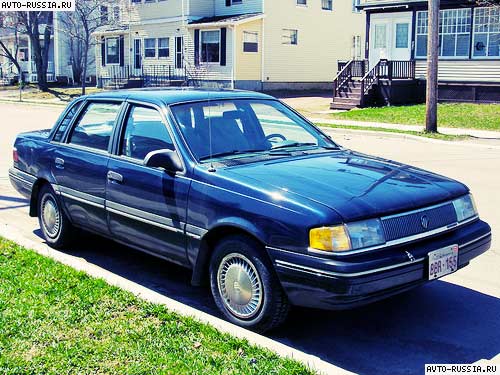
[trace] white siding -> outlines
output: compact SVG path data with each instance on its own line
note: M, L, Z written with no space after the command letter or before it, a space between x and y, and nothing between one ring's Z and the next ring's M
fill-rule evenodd
M500 64L498 61L478 60L455 61L451 60L439 60L439 72L438 76L440 81L473 82L483 82L487 83L492 82L500 82ZM416 78L425 79L427 69L425 60L418 60L416 63Z
M215 0L215 15L230 15L252 13L256 13L263 12L263 0L243 0L241 4L235 4L230 6L226 6L226 0ZM283 0L267 0L271 1L283 3Z
M215 8L215 0L188 0L189 2L189 15L194 16L205 17L214 16Z
M352 2L345 0L333 0L333 11L322 10L322 0L308 0L307 6L296 6L295 0L287 0L285 5L280 1L267 0L265 4L264 33L264 66L263 70L264 82L332 82L337 72L337 61L352 58L353 36L361 36L361 45L364 45L365 25L365 14L352 13ZM298 29L298 45L293 45L282 44L283 29Z

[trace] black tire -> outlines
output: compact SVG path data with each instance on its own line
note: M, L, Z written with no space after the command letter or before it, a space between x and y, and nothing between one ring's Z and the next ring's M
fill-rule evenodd
M40 189L38 197L38 220L44 238L49 246L59 249L70 244L75 234L74 228L61 207L60 201L49 184L45 184ZM44 210L53 210L54 220L52 223L49 217L52 213L44 213Z
M217 306L228 320L240 326L259 332L264 332L277 327L285 321L289 310L289 303L286 295L267 257L262 255L262 246L252 238L240 235L235 235L224 238L216 245L211 258L209 270L211 290L214 299ZM234 271L241 265L248 268L250 276L254 276L255 283L251 285L251 292L247 293L248 289L240 288L238 281L234 281L232 287L228 265L234 267L232 275L241 275L243 272ZM229 297L249 299L248 303L240 305ZM235 311L243 306L249 311ZM228 278L227 286L228 292L224 286ZM255 287L259 281L262 287ZM249 293L251 297L247 298ZM253 300L255 303L250 304Z

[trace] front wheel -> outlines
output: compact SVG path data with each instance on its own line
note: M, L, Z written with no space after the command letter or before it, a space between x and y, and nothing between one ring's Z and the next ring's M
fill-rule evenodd
M216 304L228 320L243 327L262 332L275 328L284 322L288 314L289 304L286 296L268 260L261 253L259 244L252 239L244 236L231 236L219 242L215 249L210 262L210 281L212 293Z
M58 199L51 187L48 184L41 187L38 198L38 218L40 227L44 238L49 246L56 248L60 248L69 244L72 239L74 234L74 230L69 220L62 209Z

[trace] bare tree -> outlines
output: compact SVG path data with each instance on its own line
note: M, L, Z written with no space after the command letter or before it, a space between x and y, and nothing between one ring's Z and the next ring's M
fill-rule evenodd
M53 31L53 12L44 12L39 11L35 12L17 12L19 26L23 27L30 40L35 62L37 73L38 88L42 91L48 91L47 78L47 72L52 31ZM42 31L43 39L43 44L40 38L41 34L40 31Z
M111 25L118 25L120 21L120 12L115 11L115 8L120 6L119 0L112 0L105 2L101 0L78 0L75 5L75 12L67 12L61 18L61 27L69 39L69 45L72 55L73 70L77 80L81 82L82 94L85 95L88 67L93 49L97 42L92 35L98 28L106 24ZM114 9L108 11L109 7ZM106 9L105 13L102 8Z
M23 32L20 26L16 20L17 18L15 13L9 12L0 12L0 19L3 32L3 36L13 38L13 43L12 48L9 48L9 45L0 38L0 56L4 57L10 61L15 67L17 71L20 83L24 82L23 81L23 77L22 70L19 60L19 49L20 45L19 40L19 35Z
M428 46L427 69L427 78L426 113L426 123L425 132L437 133L437 112L438 90L438 70L439 48L439 27L440 5L440 0L428 0Z

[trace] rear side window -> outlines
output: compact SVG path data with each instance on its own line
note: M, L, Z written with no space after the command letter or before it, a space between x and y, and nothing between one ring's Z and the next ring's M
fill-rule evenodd
M67 128L70 124L77 112L83 102L80 101L74 105L73 105L64 118L60 123L60 124L53 138L53 141L57 142L61 142L65 132Z
M93 102L88 105L72 132L68 143L100 150L107 150L114 124L120 108L120 103L103 103Z
M129 112L121 147L121 154L128 157L136 159L143 160L149 152L164 149L174 149L171 137L164 123L160 114L157 110L150 108L137 106L133 106Z

